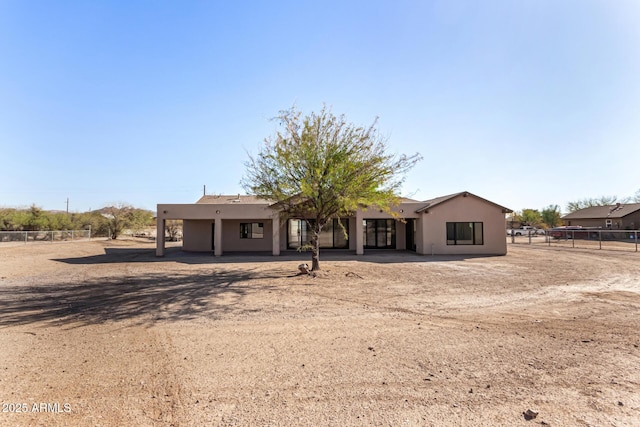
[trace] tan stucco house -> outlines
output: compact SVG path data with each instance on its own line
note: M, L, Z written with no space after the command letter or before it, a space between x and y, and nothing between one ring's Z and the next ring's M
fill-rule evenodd
M393 208L402 222L377 208L362 208L349 217L341 219L347 231L346 237L337 221L327 226L320 238L321 248L350 250L359 255L381 249L411 250L419 254L504 255L507 251L505 232L505 213L512 213L509 209L467 192L462 192L424 201L403 198L398 206ZM216 257L228 252L253 252L260 251L278 255L283 251L296 249L310 240L307 230L307 223L303 219L287 217L279 211L277 204L251 196L238 195L230 196L205 195L194 204L157 204L157 230L164 230L166 220L175 219L183 220L183 250L197 252L212 252ZM158 233L156 254L163 257L165 248L164 233Z

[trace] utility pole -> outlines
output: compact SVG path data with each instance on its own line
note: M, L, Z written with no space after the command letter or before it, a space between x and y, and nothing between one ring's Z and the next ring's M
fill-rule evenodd
M69 199L67 196L66 203L66 212L68 216L69 210Z
M207 195L206 194L206 185L207 184L203 185L203 196Z

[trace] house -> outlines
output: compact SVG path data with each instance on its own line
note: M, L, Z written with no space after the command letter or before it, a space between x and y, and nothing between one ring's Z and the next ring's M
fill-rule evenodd
M504 255L507 251L505 235L505 214L511 210L465 191L424 201L402 198L400 204L391 209L398 214L398 220L379 209L364 206L348 217L335 220L326 226L320 237L321 249L340 249L353 251L359 255L381 249L411 250L421 254L465 254ZM194 204L157 204L157 230L164 230L166 220L183 219L183 250L197 252L213 252L216 257L229 252L265 252L277 255L286 250L295 250L309 241L311 237L305 219L288 217L278 210L278 204L252 196L244 195L224 196L205 195ZM158 233L156 254L163 257L165 244L163 233Z
M582 209L568 214L562 217L566 225L571 226L596 227L612 229L636 229L640 228L640 203L627 204L617 203L616 205L600 206L595 206Z

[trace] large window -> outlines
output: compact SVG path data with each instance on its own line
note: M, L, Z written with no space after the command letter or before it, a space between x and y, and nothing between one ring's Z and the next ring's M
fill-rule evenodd
M240 223L240 239L260 239L264 238L264 223Z
M319 238L320 246L322 248L348 249L349 245L348 238L346 237L342 228L338 222L338 219L335 219L324 226ZM297 249L306 244L310 243L312 239L312 232L306 220L300 219L288 219L287 238L288 248L293 249ZM348 218L342 218L341 222L348 234ZM314 221L310 219L310 223L313 227Z
M447 232L447 245L483 245L483 222L446 222Z
M363 220L364 244L364 248L396 248L396 233L395 220L391 219L379 219L375 220Z

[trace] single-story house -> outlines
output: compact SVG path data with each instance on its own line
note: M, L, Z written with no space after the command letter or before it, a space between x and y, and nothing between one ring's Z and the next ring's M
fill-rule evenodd
M505 214L513 211L504 207L465 191L424 201L402 198L401 203L392 209L399 215L397 219L377 208L365 207L340 220L346 230L346 234L336 219L324 229L320 237L321 248L350 250L360 255L370 250L385 249L409 250L422 254L466 254L504 255L507 251L505 232ZM307 222L301 218L286 217L278 208L278 204L252 196L244 195L205 195L194 204L157 204L157 230L164 230L166 220L176 219L183 220L183 251L212 252L216 257L228 252L247 252L264 251L277 255L286 250L295 250L311 240L307 227ZM165 248L164 233L158 233L156 254L163 257Z
M640 228L640 203L625 204L617 203L616 205L598 206L590 207L578 210L568 214L562 217L566 225L571 226L596 227L612 229L636 229Z

